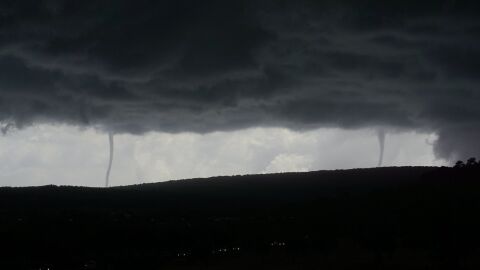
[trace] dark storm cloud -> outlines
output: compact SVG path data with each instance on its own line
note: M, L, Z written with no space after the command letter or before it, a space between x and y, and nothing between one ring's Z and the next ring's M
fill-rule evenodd
M283 126L299 129L332 126L351 128L373 126L434 131L440 135L435 148L438 157L461 157L478 154L480 143L477 138L480 133L479 110L480 31L479 4L473 1L252 1L1 1L0 9L0 120L22 126L40 122L63 122L78 125L90 125L116 132L142 133L153 130L206 132L257 126Z

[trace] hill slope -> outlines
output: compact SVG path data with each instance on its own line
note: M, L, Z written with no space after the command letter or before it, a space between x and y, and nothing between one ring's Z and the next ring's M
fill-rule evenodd
M384 269L475 268L479 265L480 222L477 217L480 209L480 174L478 169L462 169L422 167L367 169L207 178L110 188L57 187L51 186L24 188L0 188L0 232L2 240L0 267L4 269L38 269L42 267L53 269L151 269L156 266L165 269L230 269L259 268L292 269L318 267L333 269L347 269L354 266L380 267Z

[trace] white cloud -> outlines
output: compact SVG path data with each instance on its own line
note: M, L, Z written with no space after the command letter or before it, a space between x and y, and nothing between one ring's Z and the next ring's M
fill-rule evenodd
M305 132L297 132L281 128L254 128L230 132L216 132L203 135L192 133L169 134L165 133L148 133L143 136L123 135L116 135L114 157L110 183L114 185L120 185L219 175L229 175L273 172L366 167L375 166L378 159L378 142L374 130L365 129L357 130L322 129ZM69 185L103 186L108 159L108 136L93 129L80 129L69 126L57 126L39 125L14 132L0 138L0 186L10 186L44 185L48 184ZM385 166L412 165L444 165L444 161L435 159L431 145L425 141L432 141L434 134L408 133L387 134L384 162Z
M312 161L311 157L307 157L302 155L296 154L283 154L283 153L276 156L269 164L262 173L288 172L296 171L297 172L303 172L311 170Z

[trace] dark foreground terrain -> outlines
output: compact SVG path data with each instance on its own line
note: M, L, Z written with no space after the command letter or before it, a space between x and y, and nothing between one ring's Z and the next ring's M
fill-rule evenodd
M99 188L65 187L50 186L29 188L0 188L0 269L250 269L358 269L364 266L373 269L480 269L480 170L476 168L442 168L404 167L352 170L209 178L103 189Z

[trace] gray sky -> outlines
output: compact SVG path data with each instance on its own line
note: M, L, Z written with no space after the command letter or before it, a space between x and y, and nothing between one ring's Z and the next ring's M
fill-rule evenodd
M379 147L375 131L370 129L352 130L330 129L321 129L304 132L297 132L282 128L253 128L231 132L217 132L205 134L186 133L174 134L153 132L142 135L116 135L115 140L115 154L110 181L111 185L121 185L220 175L226 175L347 168L372 167L377 165ZM19 186L54 184L59 185L74 185L103 186L108 157L108 140L106 134L90 129L81 129L64 125L58 126L42 125L19 130L0 138L0 186L8 185ZM384 164L388 166L419 165L444 165L445 161L436 159L428 142L435 139L435 134L420 134L412 132L387 135Z
M363 131L385 129L391 134L434 134L430 141L433 147L418 156L433 155L440 160L464 159L480 154L480 33L480 3L476 1L398 1L355 1L269 0L261 1L185 0L133 1L121 0L93 1L25 0L27 1L0 1L0 122L3 134L13 127L17 135L8 135L4 141L17 140L23 132L41 137L49 133L49 125L66 125L106 133L115 133L121 147L122 136L130 134L147 141L152 131L180 139L183 133L195 133L198 141L189 147L178 144L176 150L166 149L174 153L197 157L191 164L209 164L210 155L194 154L195 149L212 148L199 153L213 153L223 145L207 143L212 133L223 132L224 139L211 140L221 142L232 136L250 138L250 128L270 129L271 136L280 136L279 128L307 134L321 128ZM318 160L326 147L307 147L318 151L316 158L305 157L307 152L281 153L274 157L260 151L267 145L254 150L261 165L252 162L238 167L239 171L260 172L283 162L303 168L311 161L312 168L336 168L371 164L352 161L364 158L363 150L351 151L352 162L327 162L327 154ZM65 171L67 164L53 162L50 151L70 153L70 145L55 150L61 143L27 155L22 165L2 168L2 176L17 168L26 170L36 155L45 162L45 170ZM327 145L365 144L376 137L341 131L344 142L334 141ZM176 165L162 158L157 166L171 166L160 171L175 171L171 178L205 175L200 169L192 169L190 175L172 168ZM76 130L74 137L90 145L98 138ZM230 165L221 163L214 172L208 174L227 173ZM172 156L167 153L160 154L151 146L152 156ZM408 139L400 136L403 141L399 149L409 146ZM413 155L397 163L419 160ZM238 149L230 149L229 157L236 157ZM12 143L17 150L23 147L19 141ZM263 143L275 145L276 141L265 139ZM150 176L151 170L139 171ZM98 156L105 153L96 148Z

